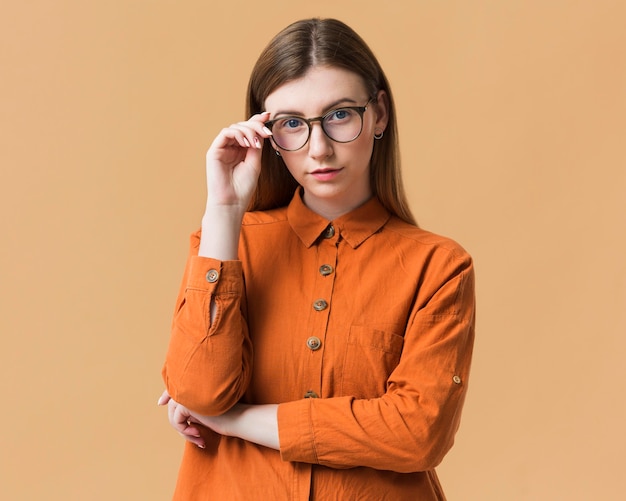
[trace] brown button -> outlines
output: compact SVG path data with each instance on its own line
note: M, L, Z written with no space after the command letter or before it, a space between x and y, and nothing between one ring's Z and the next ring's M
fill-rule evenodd
M322 276L327 276L333 273L333 268L331 265L325 264L321 266L320 265L319 271Z
M307 343L308 348L314 351L318 350L321 346L321 341L318 337L312 336L308 338L306 343Z
M325 300L321 299L319 299L313 303L313 308L317 311L321 311L325 310L328 306L328 304Z
M304 398L319 398L318 394L315 392L311 390L310 390L305 393Z
M325 239L329 239L333 237L335 234L335 230L332 224L330 224L326 229L323 234L323 236Z
M461 379L458 375L454 375L452 379L455 384L459 384L461 383Z
M214 269L210 269L207 273L206 276L206 280L211 283L214 283L218 281L219 275L218 271Z

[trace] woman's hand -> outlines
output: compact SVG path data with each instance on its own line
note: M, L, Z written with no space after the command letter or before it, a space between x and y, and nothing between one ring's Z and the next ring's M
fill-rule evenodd
M247 207L256 186L261 167L261 156L264 139L271 136L271 131L264 126L264 122L269 119L269 112L253 115L249 120L234 124L221 130L211 145L206 155L207 195L207 206L233 206L238 208L243 212Z
M241 222L256 187L261 168L261 160L263 140L271 136L271 132L264 126L264 122L270 117L268 112L255 115L247 121L235 124L223 129L214 140L206 155L207 201L202 223L202 233L198 256L215 258L221 260L236 260Z
M172 399L166 389L158 400L158 405L168 405L168 418L171 425L184 439L203 449L205 448L205 442L201 435L197 425L200 424L189 410Z
M168 419L172 427L186 440L196 445L201 448L205 448L205 443L200 433L198 426L203 426L210 429L219 434L227 435L227 425L232 419L233 414L237 414L234 409L220 416L202 416L194 413L171 398L166 389L162 394L158 401L158 405L168 405Z

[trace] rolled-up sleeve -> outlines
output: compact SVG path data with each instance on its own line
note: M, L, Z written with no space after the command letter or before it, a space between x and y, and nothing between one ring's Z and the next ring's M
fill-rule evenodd
M190 252L176 303L169 346L162 372L166 387L173 399L192 410L205 415L218 415L226 411L236 403L244 393L250 381L251 346L243 306L245 300L241 261L222 261L198 256L199 233L195 233L191 239ZM211 320L212 302L214 315Z

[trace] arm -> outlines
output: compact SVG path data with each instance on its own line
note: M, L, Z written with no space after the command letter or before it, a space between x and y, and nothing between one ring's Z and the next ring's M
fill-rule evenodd
M202 223L202 232L192 238L191 250L176 305L170 342L163 371L163 375L167 390L176 401L189 408L206 415L222 414L240 399L249 383L251 356L251 345L242 311L242 302L244 294L241 263L237 259L237 249L242 218L256 185L261 166L261 139L269 135L263 124L267 114L253 116L250 120L223 129L213 142L207 153L207 201Z
M474 335L474 279L471 259L466 254L451 260L444 260L438 268L441 281L428 302L412 313L408 323L400 362L387 381L387 390L380 398L358 399L349 396L324 399L307 399L281 404L278 410L278 422L281 456L285 460L320 464L336 468L362 466L401 472L425 471L434 468L442 459L451 446L459 423L467 386Z

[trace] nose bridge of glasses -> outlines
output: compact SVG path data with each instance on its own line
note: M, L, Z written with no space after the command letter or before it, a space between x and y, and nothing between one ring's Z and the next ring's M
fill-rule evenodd
M313 126L315 122L318 122L320 129L324 136L330 137L326 129L325 124L325 116L321 116L312 118L306 120L309 129L308 134L309 140L314 133L314 129Z
M310 129L312 129L315 122L318 122L322 129L324 128L324 121L326 117L324 116L320 116L318 117L310 118L306 120Z

